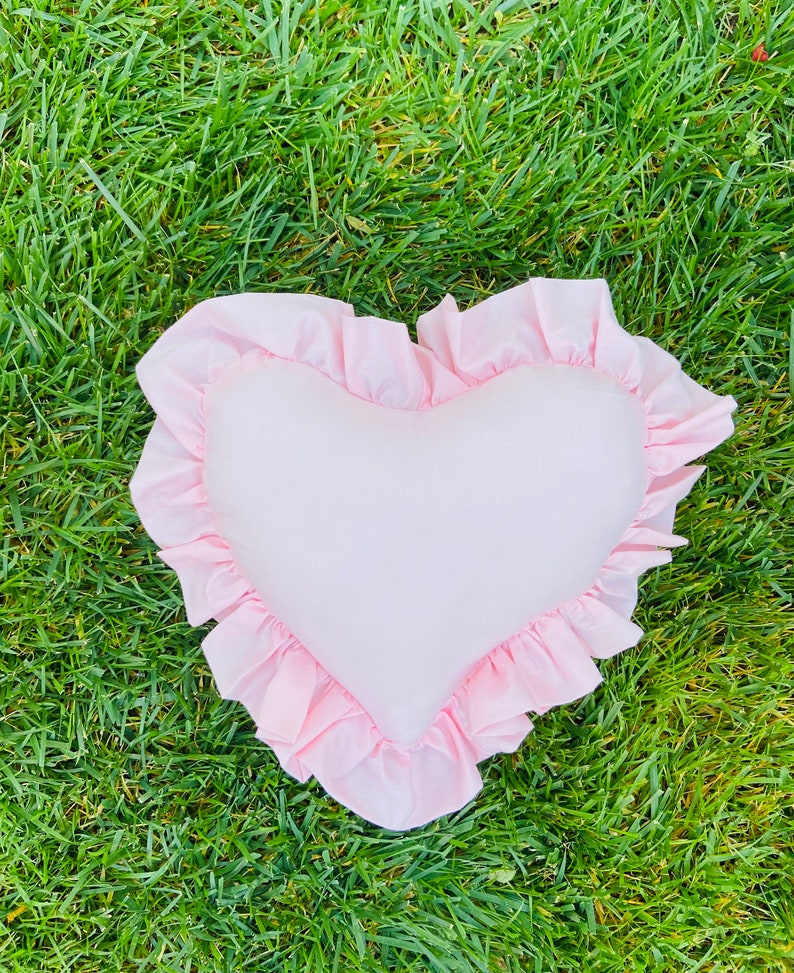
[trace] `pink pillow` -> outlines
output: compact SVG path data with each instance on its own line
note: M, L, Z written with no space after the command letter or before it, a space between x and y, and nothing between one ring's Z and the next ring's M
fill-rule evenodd
M671 533L675 509L704 468L685 465L731 435L734 399L714 395L685 376L676 360L645 337L632 337L617 324L605 281L533 279L459 313L451 295L417 320L418 345L403 323L356 315L350 305L320 296L248 293L202 301L159 338L137 367L140 384L158 414L130 487L134 502L162 557L180 576L190 624L219 620L202 645L222 696L243 702L287 771L302 781L314 774L330 794L368 820L392 829L412 828L467 804L482 786L476 763L497 752L515 750L532 726L525 712L541 713L591 692L602 678L594 662L636 644L642 632L631 620L641 572L670 560L669 548L686 542Z

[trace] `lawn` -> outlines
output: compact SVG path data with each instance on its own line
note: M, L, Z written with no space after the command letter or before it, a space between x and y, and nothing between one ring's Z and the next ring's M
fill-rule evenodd
M0 700L0 969L9 973L175 971L423 972L782 971L794 969L794 722L791 595L794 317L792 163L794 10L786 0L604 0L547 2L227 0L4 0L0 14L0 411L3 521ZM301 785L284 773L239 704L220 700L201 652L202 630L188 626L176 575L159 560L131 505L128 484L153 418L134 378L136 360L183 311L204 298L243 290L315 292L353 302L358 312L412 322L450 291L463 307L532 276L605 277L623 326L674 353L694 380L738 401L736 434L707 458L707 471L680 507L676 527L691 543L642 579L636 620L647 633L637 647L600 664L604 680L592 696L542 715L519 751L483 762L484 789L464 810L402 835L376 828L335 803L314 780ZM763 42L768 60L750 56Z

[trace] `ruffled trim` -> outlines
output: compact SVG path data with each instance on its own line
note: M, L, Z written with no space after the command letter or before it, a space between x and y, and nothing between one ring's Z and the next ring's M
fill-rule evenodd
M351 305L313 295L243 294L206 300L191 309L156 341L137 366L138 379L157 416L130 486L140 519L180 578L190 624L219 620L202 645L222 697L242 701L257 725L257 736L273 748L285 770L301 781L314 774L329 793L369 821L394 830L414 827L466 805L483 786L476 763L498 752L513 752L532 728L527 712L540 713L588 694L602 681L593 659L604 659L636 644L643 631L630 620L637 601L637 578L647 569L671 560L670 548L686 542L672 533L676 504L685 497L705 467L685 465L731 436L734 399L709 392L684 374L677 360L646 338L631 336L617 324L605 280L567 281L535 278L460 313L450 295L417 322L418 345L413 343L404 324L355 316ZM207 387L228 367L252 351L310 365L353 394L387 407L416 410L432 407L521 364L567 364L596 369L616 380L645 405L647 488L639 513L608 557L590 590L533 621L478 661L418 742L407 747L383 737L369 715L267 608L238 568L224 539L217 532L203 487L204 398Z

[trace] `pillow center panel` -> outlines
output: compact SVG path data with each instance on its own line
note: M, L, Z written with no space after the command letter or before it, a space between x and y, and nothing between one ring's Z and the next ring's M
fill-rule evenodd
M384 736L407 746L418 740L476 662L533 619L590 589L602 565L636 515L646 490L644 406L613 380L591 369L566 365L518 366L435 408L418 411L384 407L356 397L309 365L256 355L228 368L206 391L205 489L216 523L240 569L264 602L316 659L365 708Z

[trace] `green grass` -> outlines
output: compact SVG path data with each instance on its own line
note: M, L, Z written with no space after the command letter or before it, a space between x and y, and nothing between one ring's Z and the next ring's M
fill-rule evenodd
M792 611L792 188L794 10L786 0L591 0L554 3L366 0L360 2L7 0L0 11L0 426L3 440L0 688L0 967L4 971L424 971L428 973L606 971L773 971L794 969ZM605 682L588 699L542 716L519 752L483 763L484 791L463 811L401 836L370 826L330 799L314 781L302 786L283 773L240 706L219 699L199 650L204 631L187 626L176 577L159 561L131 506L127 485L153 417L134 380L135 361L184 309L206 297L247 289L314 291L351 301L359 312L412 321L450 290L463 306L534 275L607 277L622 324L673 351L696 380L739 401L736 436L716 451L676 522L692 543L643 579L637 620L648 632L638 647L601 664ZM749 54L762 40L773 57L757 65Z

